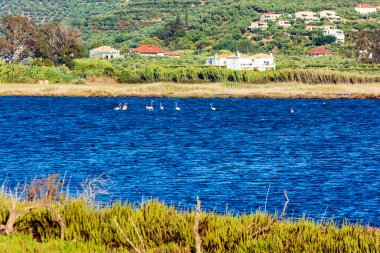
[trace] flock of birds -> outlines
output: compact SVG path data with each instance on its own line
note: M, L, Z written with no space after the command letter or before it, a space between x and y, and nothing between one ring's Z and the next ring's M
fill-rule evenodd
M114 108L115 111L123 110L127 110L128 108L128 103L126 102L124 103L119 103L119 105L115 107ZM151 111L155 110L153 105L154 101L151 101L150 105L146 105L146 110ZM178 105L176 101L175 104L175 109L176 111L180 111L181 109ZM210 109L214 111L216 110L216 107L213 106L213 103L210 103ZM164 110L164 106L160 101L159 109L160 107L160 110ZM295 112L293 108L291 108L290 111L292 113L294 113ZM325 104L324 102L323 104Z
M124 102L126 103L119 103L119 105L115 107L114 108L115 111L123 110L127 110L128 108L128 103ZM151 101L150 105L146 105L146 110L151 111L155 110L153 105L154 101ZM175 104L175 109L176 111L180 111L181 109L178 105L176 101ZM210 105L210 109L214 111L216 110L216 109L211 102ZM164 106L160 101L160 107L159 105L160 110L164 110Z

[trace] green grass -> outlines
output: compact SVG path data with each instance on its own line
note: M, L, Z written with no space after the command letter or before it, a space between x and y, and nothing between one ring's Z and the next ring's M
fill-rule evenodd
M191 252L194 247L194 235L193 230L195 219L195 210L178 211L172 206L168 206L156 200L152 200L140 205L115 203L111 206L97 208L90 206L83 200L73 199L65 203L58 203L54 204L66 224L65 241L58 241L60 231L50 212L42 208L32 211L21 216L15 225L16 234L6 237L0 236L0 248L5 252L96 252L132 250L132 246L127 241L115 224L114 220L115 216L124 232L137 248L142 248L138 235L139 233L148 252ZM254 234L274 220L275 216L258 212L238 215L228 214L223 215L210 212L202 212L200 226L201 244L204 252L348 252L376 252L380 247L380 230L355 224L345 224L338 226L331 221L327 222L316 221L304 218L297 220L282 220L273 224L260 235ZM11 207L11 200L3 195L0 199L0 224L5 224ZM17 209L32 204L27 202L17 202ZM137 225L135 230L130 219Z
M50 240L46 242L37 242L33 237L21 234L17 234L9 236L0 235L0 248L2 253L16 253L33 252L37 253L54 252L64 252L81 253L92 252L96 253L109 251L106 246L102 245L97 245L89 243L85 243L71 242L56 240Z

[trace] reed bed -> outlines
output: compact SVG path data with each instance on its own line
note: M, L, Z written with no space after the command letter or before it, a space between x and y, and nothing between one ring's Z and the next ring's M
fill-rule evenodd
M47 80L52 83L67 83L76 81L78 79L68 68L64 67L56 67L34 66L28 66L20 64L0 64L0 83L30 83L37 82L43 80Z
M343 72L324 69L282 69L274 71L259 72L257 71L240 71L228 70L223 68L209 67L164 68L158 66L156 67L149 67L137 70L129 70L125 69L120 71L118 70L113 71L115 78L122 83L138 83L161 82L191 83L210 82L231 82L240 83L261 84L283 82L297 82L309 84L322 84L331 83L336 84L347 83L351 84L375 82L380 82L380 74Z
M370 83L380 82L380 73L375 71L367 73L340 71L325 69L281 69L273 71L260 72L258 71L238 71L228 70L224 68L200 66L190 66L186 67L176 66L170 66L150 65L138 68L133 67L102 60L97 61L89 60L77 60L74 68L70 69L63 67L30 66L24 65L0 64L0 82L5 83L37 83L42 80L46 80L52 83L82 83L93 78L108 78L113 79L120 83L143 83L162 82L185 83L208 83L229 82L238 83L261 84L285 82L296 82L308 84L347 84Z

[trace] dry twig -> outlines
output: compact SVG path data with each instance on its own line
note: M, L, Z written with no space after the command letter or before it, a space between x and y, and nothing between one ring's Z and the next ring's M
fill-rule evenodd
M255 237L261 234L270 229L271 226L277 222L282 218L286 216L286 212L287 206L289 202L289 198L288 197L286 189L284 192L284 195L286 199L286 201L283 208L281 215L276 217L269 223L264 227L263 228L259 228L256 232L251 235L254 237ZM253 224L249 225L252 226Z
M142 238L139 233L136 226L135 225L131 217L130 220L130 221L136 232L139 238L142 248L142 250L138 249L134 244L128 237L122 229L117 221L117 217L115 215L114 219L114 223L115 221L116 226L120 232L127 241L133 248L137 253L145 253L146 251L145 246L143 242Z
M196 253L201 253L201 238L199 234L199 226L201 215L201 211L200 206L201 208L201 202L197 196L196 216L194 228L195 239Z

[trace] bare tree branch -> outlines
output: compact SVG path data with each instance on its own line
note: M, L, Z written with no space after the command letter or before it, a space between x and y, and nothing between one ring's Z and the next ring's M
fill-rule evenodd
M196 253L201 253L201 238L199 234L199 226L201 215L201 211L200 206L201 208L201 202L197 196L196 216L194 227L195 241Z
M273 219L273 220L264 227L263 228L259 228L256 232L252 234L252 237L255 237L261 234L270 229L271 226L277 222L282 218L286 216L286 212L287 206L289 202L289 198L288 197L287 192L288 191L284 190L284 195L286 199L286 201L283 208L281 215L274 218ZM252 224L248 227L250 227L254 224Z
M120 226L118 222L117 223L117 218L115 215L114 219L114 223L115 221L116 226L119 230L120 232L127 241L133 248L137 253L143 253L143 252L139 250L127 236Z

